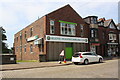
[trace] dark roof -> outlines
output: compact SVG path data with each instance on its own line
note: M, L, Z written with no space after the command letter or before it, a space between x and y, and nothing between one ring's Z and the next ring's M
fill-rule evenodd
M98 22L102 22L105 21L105 18L102 18L98 19Z
M83 19L94 17L99 18L96 16L88 16Z

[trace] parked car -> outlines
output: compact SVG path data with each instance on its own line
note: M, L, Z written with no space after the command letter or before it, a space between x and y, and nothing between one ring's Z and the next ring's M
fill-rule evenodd
M95 52L76 52L72 57L72 62L75 64L83 63L87 65L88 63L95 62L101 62L99 63L103 62L103 57L94 53Z

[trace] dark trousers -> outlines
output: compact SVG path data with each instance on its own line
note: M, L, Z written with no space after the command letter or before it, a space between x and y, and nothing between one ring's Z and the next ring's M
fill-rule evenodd
M64 61L64 56L59 56L59 61Z

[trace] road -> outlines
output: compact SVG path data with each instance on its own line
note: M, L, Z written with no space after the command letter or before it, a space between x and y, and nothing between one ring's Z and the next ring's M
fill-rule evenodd
M104 63L97 63L86 65L74 65L74 64L62 66L51 67L39 68L29 69L19 70L3 71L1 72L3 72L2 75L3 73L2 77L5 78L118 78L118 60L107 60L109 61L105 61Z

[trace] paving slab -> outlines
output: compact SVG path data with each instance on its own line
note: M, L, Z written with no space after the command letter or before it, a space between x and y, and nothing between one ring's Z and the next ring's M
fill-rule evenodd
M60 65L58 61L53 61L51 62L20 62L16 64L8 64L0 65L1 66L0 71L14 70L27 69L38 68L49 67L62 66L69 65L73 63L70 61L65 62L67 63L62 62ZM118 59L118 57L105 57L104 60L109 60Z
M16 64L9 64L1 65L2 67L0 70L1 71L14 70L27 69L37 68L50 67L61 66L73 64L71 63L73 62L69 61L65 63L63 61L60 65L58 62L20 62Z

